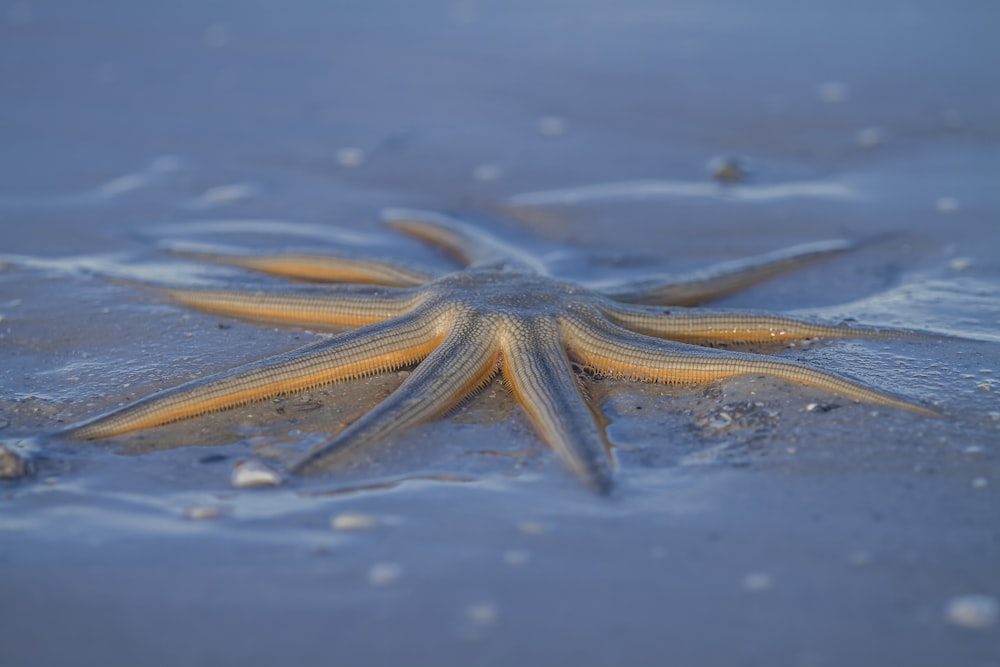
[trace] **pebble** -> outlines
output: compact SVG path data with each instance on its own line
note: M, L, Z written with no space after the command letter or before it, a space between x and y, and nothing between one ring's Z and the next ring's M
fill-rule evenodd
M232 485L237 488L250 488L282 485L283 481L281 474L271 467L257 460L240 461L234 465L231 477Z
M31 472L31 467L27 460L5 446L0 444L0 479L17 479L28 476Z
M945 616L948 621L956 626L973 629L985 629L994 625L1000 613L1000 604L996 598L992 596L979 594L970 594L955 597L948 602L945 608Z
M208 520L217 518L221 516L223 512L222 508L217 506L192 506L184 509L184 516L189 519L194 520Z
M334 530L355 531L371 529L379 525L379 520L373 516L360 513L345 512L334 516L331 520L331 525Z
M368 575L368 579L371 584L377 586L387 586L396 582L402 574L402 567L396 563L384 562L373 565L369 570Z
M707 164L709 172L715 180L727 183L736 183L746 181L750 171L746 159L736 156L730 156L726 155L713 157Z

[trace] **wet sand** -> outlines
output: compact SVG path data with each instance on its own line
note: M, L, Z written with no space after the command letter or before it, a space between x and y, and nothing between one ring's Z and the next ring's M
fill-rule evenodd
M1000 96L995 83L997 9L925 2L889 7L773 2L760 14L737 3L474 3L323 3L10 3L3 8L0 186L0 443L32 460L34 476L0 483L0 658L8 665L269 665L322 660L354 665L407 664L1000 665L1000 576L1000 194ZM46 438L60 427L188 379L300 346L318 335L188 312L126 282L274 285L275 281L171 258L165 246L345 248L439 266L445 259L380 227L377 212L393 205L452 212L558 260L568 278L637 275L658 266L680 271L818 239L890 236L859 251L718 302L723 307L779 310L936 332L960 338L827 342L771 351L940 406L950 418L938 420L855 404L816 390L748 377L692 389L590 380L616 447L617 489L610 499L591 496L564 471L499 384L455 414L402 435L334 474L273 489L233 489L233 463L251 457L284 459L374 405L401 381L395 373L90 444ZM718 187L707 165L716 156L746 156L747 182Z

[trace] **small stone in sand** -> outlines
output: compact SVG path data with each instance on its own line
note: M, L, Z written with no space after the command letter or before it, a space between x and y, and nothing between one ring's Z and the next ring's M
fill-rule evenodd
M996 598L992 596L979 594L970 594L955 597L948 602L945 608L945 617L950 623L964 628L979 629L989 628L995 624L1000 613L1000 604Z
M333 529L338 530L350 531L367 530L375 527L379 524L379 520L373 516L360 513L345 512L334 516L331 520L331 525Z
M206 505L207 506L193 506L185 508L184 513L185 517L192 520L208 520L217 518L221 516L223 512L222 507Z
M750 171L747 159L737 156L726 155L713 158L709 161L707 166L710 173L715 180L726 183L735 183L744 182L748 178Z
M0 479L17 479L28 476L31 472L30 464L23 458L3 445L0 445Z
M234 465L231 480L233 486L239 488L247 488L282 485L283 479L280 473L260 461L252 460L238 462Z

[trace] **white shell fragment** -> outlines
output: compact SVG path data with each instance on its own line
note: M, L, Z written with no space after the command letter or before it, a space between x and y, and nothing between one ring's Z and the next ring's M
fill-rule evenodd
M246 488L276 486L283 484L283 477L279 472L267 465L257 460L240 461L234 465L231 477L232 485L237 488Z
M379 520L373 516L360 513L345 512L334 516L331 520L331 525L334 530L355 531L371 529L379 525Z

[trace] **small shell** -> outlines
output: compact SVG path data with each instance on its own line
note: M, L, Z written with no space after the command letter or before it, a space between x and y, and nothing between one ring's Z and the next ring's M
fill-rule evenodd
M231 480L233 486L237 488L246 488L272 486L277 486L283 484L283 478L280 473L269 466L257 460L240 461L234 465Z

